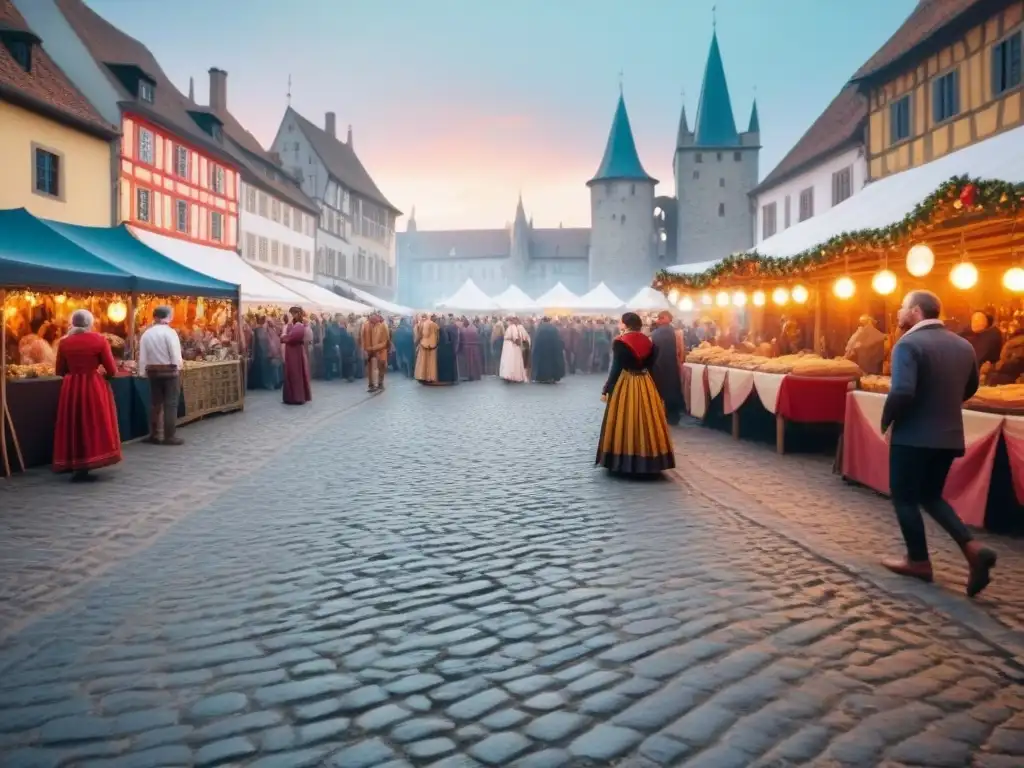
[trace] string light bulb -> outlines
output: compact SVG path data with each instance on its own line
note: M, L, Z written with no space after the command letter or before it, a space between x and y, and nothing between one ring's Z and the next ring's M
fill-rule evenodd
M950 281L957 289L964 290L968 290L972 288L977 284L979 275L976 267L970 261L962 261L954 266L950 273Z
M784 287L780 286L773 290L772 297L773 302L777 305L782 306L788 303L790 296L789 291Z
M745 292L741 290L737 290L732 296L732 302L734 306L739 307L744 307L747 302L747 296Z
M766 297L765 292L761 290L758 290L753 293L751 298L753 305L759 307L763 307L766 302Z
M1004 287L1009 291L1016 293L1024 292L1024 270L1020 267L1012 267L1004 273L1002 281Z
M895 273L887 269L883 269L876 273L872 279L872 286L874 291L879 294L884 296L892 294L896 290L898 283L898 279Z
M679 293L677 289L672 289L668 296L669 301L674 304L678 303L679 297Z
M688 295L683 297L679 300L678 305L679 309L684 312L688 312L693 311L694 307L693 299Z
M807 288L799 284L792 289L791 294L792 298L796 303L801 304L806 303L809 297L809 292Z
M919 243L910 248L907 255L906 262L907 269L910 274L915 277L923 277L929 274L933 268L935 263L935 254L927 244Z
M709 305L713 304L713 298L710 293L704 292L706 293L702 294L701 301L703 305Z
M729 294L725 291L720 291L716 297L716 302L717 306L722 307L726 307L730 304L730 299Z
M122 301L116 301L109 304L107 308L107 316L110 321L114 323L119 323L125 320L127 316L127 305Z
M836 280L833 286L833 292L836 297L842 300L847 300L853 297L856 291L856 286L853 280L847 276L842 276Z

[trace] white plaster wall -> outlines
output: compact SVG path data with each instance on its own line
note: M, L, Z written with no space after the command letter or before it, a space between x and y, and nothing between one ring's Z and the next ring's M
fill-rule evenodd
M758 194L756 214L756 243L763 241L763 218L764 206L776 202L776 234L785 230L785 198L790 197L790 227L799 223L800 193L809 187L814 187L814 216L819 215L832 207L832 179L833 173L852 166L852 191L854 195L862 190L867 180L867 161L862 147L855 147L824 159L800 174Z
M644 285L649 285L654 274L655 234L653 215L654 203L654 184L647 182L627 181L597 182L591 186L591 242L588 291L602 281L619 296L631 296Z
M288 245L292 250L291 268L286 268L280 264L276 265L253 262L258 266L262 266L287 275L309 280L313 280L313 267L316 250L316 238L305 234L305 230L301 233L290 227L261 216L257 213L250 213L242 206L239 226L241 234L239 240L244 257L245 254L246 233L252 233L258 239L265 236L270 242L277 241L283 245ZM305 258L301 267L295 265L295 249L310 252L310 270L305 270ZM303 211L306 218L312 215ZM282 205L289 205L284 201L280 201ZM271 199L275 198L268 194Z

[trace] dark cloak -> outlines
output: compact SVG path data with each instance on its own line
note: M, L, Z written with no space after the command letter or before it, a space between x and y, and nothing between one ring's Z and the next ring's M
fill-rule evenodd
M535 330L533 340L532 363L532 377L534 381L547 383L560 381L565 375L565 362L563 341L558 329L549 322L542 322Z
M684 407L680 368L677 359L677 341L675 331L671 325L658 326L651 334L651 339L658 351L657 357L650 370L658 391L664 403L669 421L677 420Z

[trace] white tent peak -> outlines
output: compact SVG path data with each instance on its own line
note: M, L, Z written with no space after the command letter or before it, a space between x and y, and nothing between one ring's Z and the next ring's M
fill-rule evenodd
M603 312L608 312L621 309L625 304L603 281L577 300L575 307L582 311Z
M500 309L499 305L477 286L472 278L468 278L450 298L438 303L438 308L468 311L494 311Z
M535 303L541 308L562 309L571 309L577 306L579 297L566 287L559 281L556 285L537 299Z
M533 311L539 309L539 306L523 291L517 285L511 285L492 299L498 304L501 309L508 311Z
M673 308L667 297L661 292L650 286L645 286L638 291L625 305L629 310L652 311L669 310L670 312Z

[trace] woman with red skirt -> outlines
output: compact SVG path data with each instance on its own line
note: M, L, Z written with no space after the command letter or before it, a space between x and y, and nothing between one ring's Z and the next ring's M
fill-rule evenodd
M92 331L93 317L87 310L78 310L72 315L71 328L59 344L55 372L63 377L59 401L54 441L53 471L60 473L72 472L72 482L85 482L96 478L89 471L119 463L122 457L116 409L110 385L99 369L103 368L108 376L115 376L116 367L109 343L105 337Z

